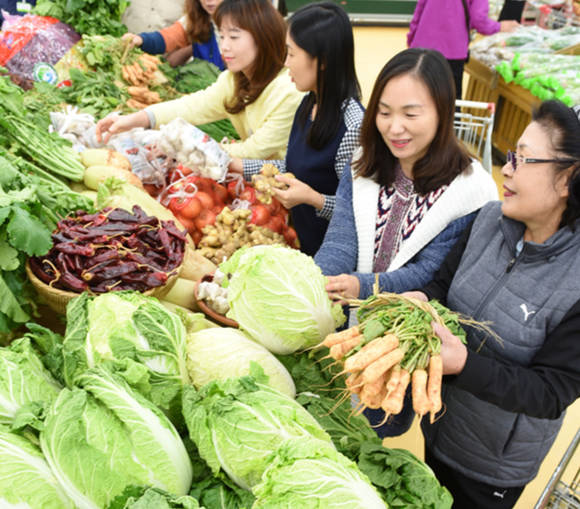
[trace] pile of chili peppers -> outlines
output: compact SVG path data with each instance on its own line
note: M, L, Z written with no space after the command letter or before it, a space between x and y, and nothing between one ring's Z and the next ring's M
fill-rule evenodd
M186 234L177 229L173 221L160 221L157 217L149 216L138 206L134 206L132 212L117 208L106 208L94 215L80 211L58 222L56 231L52 234L53 246L47 255L30 259L30 268L39 279L51 287L78 293L85 291L96 293L125 290L143 291L164 285L171 276L176 274L184 256Z

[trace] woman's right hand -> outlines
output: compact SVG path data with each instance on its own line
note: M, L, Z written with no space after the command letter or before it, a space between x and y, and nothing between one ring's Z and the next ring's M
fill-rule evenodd
M127 42L133 47L139 47L143 44L143 40L142 37L136 34L128 33L127 33L122 36L122 40Z
M412 298L425 302L428 302L428 298L423 292L417 291L409 291L401 294L403 297Z
M123 132L139 127L148 128L150 127L149 117L145 111L140 111L138 112L123 116L116 114L111 114L97 122L96 127L96 136L98 142L107 143L111 136Z
M232 158L229 164L228 168L230 173L242 174L243 176L243 160L240 158Z

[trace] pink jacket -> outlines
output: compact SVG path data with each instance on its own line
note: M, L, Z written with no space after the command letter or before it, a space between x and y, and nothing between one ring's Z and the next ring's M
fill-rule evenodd
M462 0L418 0L407 36L408 47L420 47L438 50L449 60L463 59L467 58L468 44L468 36L465 15ZM470 28L477 30L481 34L490 35L500 31L500 23L489 18L488 13L489 9L488 0L466 0L470 14Z

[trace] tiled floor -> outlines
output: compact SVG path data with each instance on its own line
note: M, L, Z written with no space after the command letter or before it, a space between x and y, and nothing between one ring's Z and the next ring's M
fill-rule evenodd
M357 72L361 85L363 96L363 104L367 104L375 78L388 59L406 47L406 28L364 27L355 27L355 53ZM561 431L554 445L545 460L536 479L528 485L514 509L531 509L536 502L547 482L577 430L580 422L580 399L569 408ZM417 419L411 429L401 437L387 439L384 444L389 447L407 449L422 458L424 445ZM577 452L563 478L566 482L570 482L573 475L580 466L580 451ZM500 166L493 168L493 175L498 187L499 195L503 198L502 181Z

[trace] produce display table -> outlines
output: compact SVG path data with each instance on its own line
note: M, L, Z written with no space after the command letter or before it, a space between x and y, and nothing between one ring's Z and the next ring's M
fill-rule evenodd
M507 83L493 70L472 57L464 68L469 75L469 80L465 100L492 102L497 104L492 142L495 149L504 154L509 150L514 150L518 139L530 121L533 108L537 106L541 101L527 90L512 83Z
M495 71L472 56L465 66L465 71L470 76L464 99L473 101L496 102L496 111L492 142L495 149L505 155L508 150L514 150L518 139L530 121L533 108L540 104L541 100L519 85L512 83L506 83L502 77ZM557 51L555 54L580 55L580 44Z

